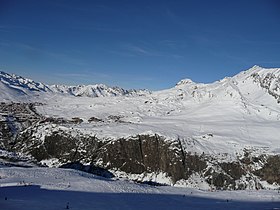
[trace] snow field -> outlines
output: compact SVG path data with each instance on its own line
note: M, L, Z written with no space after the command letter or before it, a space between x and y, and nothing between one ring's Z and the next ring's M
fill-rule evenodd
M69 169L39 168L0 168L0 207L4 210L29 210L66 209L68 204L69 209L81 209L85 210L94 209L183 209L274 209L280 209L280 195L276 190L272 191L263 190L257 191L218 191L212 192L186 188L181 188L166 186L152 186L141 184L137 184L130 181L109 179L102 178L89 174Z

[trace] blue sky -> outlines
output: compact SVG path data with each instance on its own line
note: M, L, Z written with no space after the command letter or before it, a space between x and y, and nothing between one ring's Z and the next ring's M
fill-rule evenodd
M103 83L112 86L116 85L126 88L146 88L155 90L173 87L180 79L189 78L197 82L211 82L221 79L226 76L231 76L256 64L265 67L280 67L280 1L273 0L139 0L25 0L0 0L0 68L5 71L22 75L49 84L59 83L72 85L77 84L90 84Z

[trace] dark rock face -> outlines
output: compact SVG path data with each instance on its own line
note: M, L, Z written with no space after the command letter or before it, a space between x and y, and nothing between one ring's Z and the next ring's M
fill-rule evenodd
M205 171L207 167L207 158L202 155L202 156L197 155L195 154L193 155L189 153L190 154L185 155L185 164L186 168L187 178L195 172L198 173L206 172Z
M57 130L59 131L54 132L50 135L45 137L43 143L37 140L32 136L26 135L28 134L32 135L32 132L26 133L19 138L15 147L16 150L28 154L32 155L38 162L45 159L56 158L58 159L60 163L64 164L64 163L80 161L87 162L91 162L96 150L103 144L99 141L98 141L93 137L86 137L78 135L74 137L67 133L61 130Z
M98 157L102 159L105 164L109 163L109 167L119 169L125 172L130 173L136 174L156 172L157 173L162 172L166 172L172 179L174 183L178 180L187 178L186 167L186 162L184 152L180 148L178 142L169 142L165 140L161 137L157 135L150 136L148 135L139 135L129 139L121 139L111 142L103 147Z
M13 133L9 123L5 120L6 121L0 121L0 137L2 141L1 140L0 148L2 149L10 147L12 145Z
M179 140L173 141L169 141L157 135L140 135L125 139L121 139L104 142L94 137L86 137L77 135L75 138L61 130L54 132L49 136L45 136L44 141L39 141L32 137L32 132L26 132L19 138L15 147L17 150L33 156L38 161L46 159L55 158L59 159L60 163L65 164L71 162L85 162L90 163L93 165L99 164L102 168L119 170L133 174L149 173L156 172L154 173L166 172L171 178L174 183L181 179L187 179L192 173L204 170L207 166L206 161L201 157L197 155L187 154L183 151Z
M280 156L271 156L269 157L268 157L266 162L264 166L259 170L255 171L255 174L260 177L264 180L266 180L268 183L273 184L273 183L280 184Z
M217 170L210 168L204 173L205 178L206 176L206 181L208 182L210 186L215 187L215 188L220 190L233 189L245 189L247 185L238 184L236 183L242 176L246 174L246 172L243 168L241 163L237 162L223 162L216 165Z
M236 162L226 163L225 162L220 164L221 168L231 177L235 180L236 180L240 179L242 175L245 175L245 171L244 170L240 164L241 163Z
M91 165L84 165L79 162L72 162L70 163L64 164L59 168L69 168L78 170L93 174L107 178L112 178L115 176L112 173L105 169L97 166Z
M35 105L39 105L40 104L28 103L2 103L4 102L0 103L0 109L2 121L1 119L0 124L0 149L12 149L12 148L15 143L18 133L22 130L29 127L30 126L34 123L39 121L42 117L36 112Z
M214 186L219 190L234 189L235 185L235 181L228 175L223 173L219 173L213 172L210 179L209 177L206 181L213 186Z
M280 86L280 78L275 76L275 74L271 73L267 73L267 75L263 78L262 79L258 73L255 73L251 75L254 79L254 82L259 83L261 87L267 90L269 94L273 96L276 100L277 98L277 102L280 103L280 96L278 90L279 92Z

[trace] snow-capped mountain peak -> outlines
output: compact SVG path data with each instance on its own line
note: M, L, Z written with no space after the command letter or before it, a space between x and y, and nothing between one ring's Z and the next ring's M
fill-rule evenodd
M274 103L276 102L280 103L280 68L264 68L256 65L251 68L245 71L243 71L232 77L226 77L220 80L213 83L206 84L200 83L196 83L189 79L182 80L175 85L176 89L186 91L190 96L197 101L205 101L214 99L219 101L228 100L228 97L237 99L239 102L244 103L244 101L251 102L262 101L265 105L267 100Z
M45 92L49 91L49 87L44 84L39 82L36 82L30 79L24 78L20 76L13 74L9 74L5 72L1 71L0 72L0 81L11 88L23 91L24 93L28 93L25 91L41 91Z
M191 85L190 84L192 85L196 83L191 80L192 79L186 78L186 79L180 80L176 85L176 87L187 85Z
M279 77L280 75L280 68L264 68L257 65L254 65L254 66L250 68L247 70L243 71L238 74L234 76L234 78L245 79L248 77L250 77L257 74L261 76L261 77L265 77L268 74L272 74L276 76L274 77Z
M102 84L97 84L93 85L80 85L74 86L58 85L54 85L50 86L50 89L55 93L59 93L66 94L74 96L83 97L103 97L120 96L137 95L150 94L150 91L146 90L133 90L135 89L126 90L122 88L118 87L110 87L106 85Z
M97 84L95 85L84 85L72 86L58 85L54 85L50 86L50 88L53 92L58 93L69 94L74 96L78 96L97 97L116 96L119 96L128 94L129 91L123 89L118 87L109 87L103 84Z
M279 104L280 102L280 68L263 68L259 66L256 65L246 71L240 73L233 77L235 80L245 84L246 83L248 84L249 82L252 83L252 87L249 88L255 88L259 87L264 90L270 95L274 97L277 101Z

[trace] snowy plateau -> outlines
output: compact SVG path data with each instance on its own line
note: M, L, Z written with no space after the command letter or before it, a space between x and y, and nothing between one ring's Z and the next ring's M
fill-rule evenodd
M0 209L117 209L280 209L280 68L265 69L257 65L232 77L228 77L210 84L196 83L189 79L180 80L173 88L159 91L137 90L127 90L117 87L109 87L104 84L71 86L59 85L48 85L5 72L0 73Z

